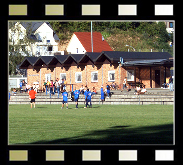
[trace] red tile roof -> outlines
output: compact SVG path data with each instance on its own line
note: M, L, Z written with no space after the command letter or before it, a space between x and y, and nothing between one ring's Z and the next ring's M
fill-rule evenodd
M102 38L102 34L99 32L93 32L93 52L111 51L113 51L112 49L106 41L105 39L103 42ZM91 43L91 32L77 32L73 33L75 34L83 46L85 48L86 52L92 52Z

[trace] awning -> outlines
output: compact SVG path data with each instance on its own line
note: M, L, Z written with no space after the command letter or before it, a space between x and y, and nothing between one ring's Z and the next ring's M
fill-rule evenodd
M124 66L160 66L173 67L173 59L153 59L149 60L145 60L131 61L126 62L123 64L121 65Z

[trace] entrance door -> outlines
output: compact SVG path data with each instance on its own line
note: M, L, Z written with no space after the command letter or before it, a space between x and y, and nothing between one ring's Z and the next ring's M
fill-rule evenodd
M160 86L160 70L155 70L155 88L159 88Z

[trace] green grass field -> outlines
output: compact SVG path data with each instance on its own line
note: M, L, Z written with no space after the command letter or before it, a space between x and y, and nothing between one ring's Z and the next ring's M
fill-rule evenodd
M69 105L69 110L65 107L61 110L61 105L36 105L36 108L30 108L30 105L9 105L9 144L81 144L173 144L173 105L93 105L93 108L83 109L84 105L79 105L79 109L75 109L75 105Z

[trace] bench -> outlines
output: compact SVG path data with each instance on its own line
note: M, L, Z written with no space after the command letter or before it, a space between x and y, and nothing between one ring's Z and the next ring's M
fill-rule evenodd
M141 89L142 88L146 86L142 83L138 82L134 83L136 82L128 82L129 85L133 87L136 87L140 85Z
M38 89L38 91L37 89L38 93L42 93L42 89Z

